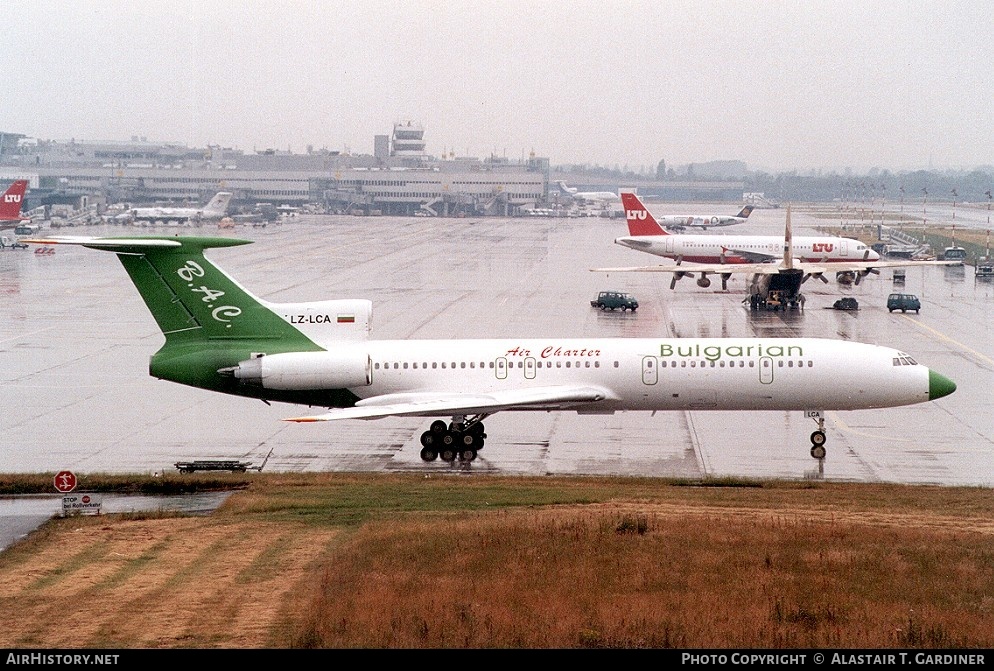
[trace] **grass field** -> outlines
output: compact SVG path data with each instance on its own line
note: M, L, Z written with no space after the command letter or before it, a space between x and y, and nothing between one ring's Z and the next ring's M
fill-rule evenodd
M620 478L258 473L159 477L82 476L88 491L162 491L232 488L238 490L212 515L192 518L158 513L57 518L0 555L0 606L13 616L0 631L0 648L919 648L987 648L994 644L994 502L989 489L811 482L691 481ZM0 476L0 493L51 490L51 476Z

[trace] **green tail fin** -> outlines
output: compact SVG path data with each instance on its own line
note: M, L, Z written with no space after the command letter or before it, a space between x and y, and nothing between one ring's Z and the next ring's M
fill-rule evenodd
M274 344L281 343L281 349L298 351L321 349L249 292L203 256L206 249L248 244L252 241L227 238L201 237L130 237L99 239L83 246L115 252L128 273L167 340L167 346L194 341L236 342L240 341L267 342L270 346L262 349L272 352Z
M252 241L227 238L201 237L90 238L83 246L116 253L166 338L166 343L151 357L149 371L151 376L197 387L244 395L246 391L218 372L262 352L317 351L322 349L203 256L206 249L247 244Z
M275 401L347 408L359 399L346 389L264 389L258 385L242 384L231 372L239 363L266 354L327 351L324 345L364 338L372 311L366 300L343 300L314 303L274 304L259 299L205 258L205 249L249 244L248 240L214 237L123 236L119 237L59 236L28 241L39 244L70 244L116 253L165 337L166 343L150 358L149 373L154 377L214 391ZM295 318L308 325L307 334L291 324Z

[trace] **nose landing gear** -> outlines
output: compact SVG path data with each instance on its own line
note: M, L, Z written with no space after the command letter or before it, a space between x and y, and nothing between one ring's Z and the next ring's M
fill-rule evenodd
M825 446L827 438L824 428L824 413L821 411L806 411L806 416L815 420L818 425L818 429L811 433L810 440L812 445L810 452L812 457L819 460L823 460L826 456L827 452Z

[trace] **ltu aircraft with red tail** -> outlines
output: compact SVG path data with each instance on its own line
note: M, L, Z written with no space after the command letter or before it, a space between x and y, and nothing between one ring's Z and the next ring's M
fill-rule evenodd
M634 193L622 191L621 195L630 236L615 238L615 244L670 259L673 263L650 266L591 269L596 272L672 272L671 289L681 277L697 277L697 285L703 288L710 286L710 274L721 277L723 291L732 274L743 273L752 275L752 295L760 295L763 286L771 284L797 297L800 284L813 277L827 283L824 273L834 272L840 284L858 284L867 274L879 274L879 268L904 267L928 265L954 265L948 261L881 261L879 254L859 240L832 236L792 236L789 205L786 211L785 236L689 234L671 234L664 229Z
M21 211L28 182L25 180L15 180L0 197L0 230L14 228L22 222L30 219L21 216Z

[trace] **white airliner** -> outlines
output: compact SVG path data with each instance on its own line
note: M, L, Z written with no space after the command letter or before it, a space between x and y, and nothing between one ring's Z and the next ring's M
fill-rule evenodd
M670 230L680 231L689 228L698 228L704 230L715 227L722 227L737 224L744 223L755 208L753 205L746 205L735 216L727 215L663 215L656 218L658 223Z
M790 206L787 210L785 236L688 234L670 234L663 228L635 194L622 191L621 196L630 235L614 239L615 244L670 259L675 263L651 266L619 268L594 268L595 272L672 272L671 289L681 277L697 277L697 284L703 288L710 286L709 273L721 276L723 291L732 274L742 273L752 275L751 295L760 296L769 282L784 284L775 287L794 299L801 283L813 276L828 283L825 273L835 272L837 280L842 284L858 283L868 274L879 274L879 268L930 265L951 265L945 261L881 261L879 254L858 240L832 236L792 236L790 225Z
M224 217L233 194L229 192L218 192L207 205L201 208L191 207L142 207L132 208L128 214L133 221L194 222L202 222L217 221Z
M116 253L163 333L166 343L150 358L149 373L154 377L217 392L334 409L288 419L297 422L412 416L438 418L419 436L423 460L473 461L484 444L483 420L500 411L573 411L584 414L611 414L621 411L706 410L808 410L818 417L818 429L811 434L812 457L825 457L824 411L892 407L931 401L954 392L956 384L901 351L880 345L816 338L538 338L427 340L371 340L372 304L365 299L276 304L256 297L205 257L205 249L246 244L251 241L217 237L154 236L150 237L57 237L27 240L40 245L73 244ZM112 309L117 300L109 296L106 308Z
M563 192L575 200L593 203L600 203L617 202L619 199L619 194L611 191L590 191L580 192L574 187L567 187L564 181L558 181L557 184Z
M21 216L21 212L28 182L27 180L15 180L5 191L0 197L0 230L15 228L23 222L29 222L30 218Z

